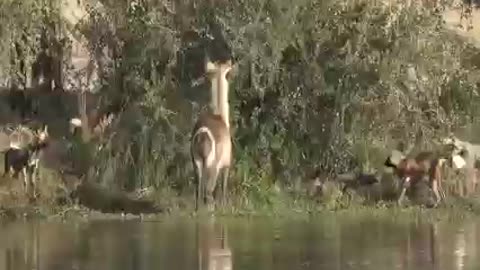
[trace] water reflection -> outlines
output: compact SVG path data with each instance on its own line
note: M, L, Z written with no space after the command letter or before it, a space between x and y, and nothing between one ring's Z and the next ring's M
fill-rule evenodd
M480 223L474 220L462 223L400 223L365 220L326 218L318 221L296 221L257 219L237 219L227 220L211 219L199 221L187 219L167 220L160 222L108 221L81 223L31 222L0 224L0 270L45 269L116 269L120 270L135 269L178 269L199 270L260 269L264 270L319 269L411 269L453 270L480 269L480 260L476 259L480 254L478 250Z
M199 270L228 270L232 269L232 252L228 244L226 227L224 223L215 222L215 218L211 218L204 223L197 224L198 228L198 232L197 237L198 241L199 263L198 261Z

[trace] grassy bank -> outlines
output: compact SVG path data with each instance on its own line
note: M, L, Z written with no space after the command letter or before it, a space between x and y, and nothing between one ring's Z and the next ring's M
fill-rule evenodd
M217 210L214 215L218 217L268 218L281 219L313 219L318 218L367 219L410 223L414 222L455 221L477 217L480 213L480 200L461 200L449 201L447 205L442 205L434 209L421 206L400 207L394 204L383 204L364 206L357 206L333 210L321 207L302 208L297 205L291 208L277 207L258 209L246 209L231 207ZM151 221L159 221L171 218L200 218L210 216L205 212L201 211L197 213L188 209L151 214L111 213L106 213L81 206L67 205L54 207L42 205L28 205L0 209L0 219L6 221L40 219L41 220L78 220L82 221L101 220L128 220Z
M92 48L92 56L107 51L96 87L100 99L98 111L113 110L115 119L104 133L93 141L70 142L67 135L68 118L78 116L72 110L55 90L35 99L36 112L31 115L52 126L52 142L64 140L74 146L63 156L52 151L52 170L60 171L70 165L87 181L76 194L82 208L74 208L70 196L79 179L67 180L56 172L42 179L43 196L33 205L22 197L20 180L12 186L4 181L0 196L5 216L29 216L51 217L92 215L109 217L99 212L146 212L145 208L158 207L162 215L191 215L193 207L193 171L189 150L191 130L201 108L208 103L209 82L204 80L203 59L208 55L211 59L232 58L237 66L231 77L230 105L234 163L229 184L231 205L218 213L228 215L303 216L330 213L338 215L370 215L414 218L423 215L456 215L478 213L475 199L453 199L438 209L432 210L419 207L399 208L385 198L365 199L361 196L340 198L338 190L320 198L312 198L299 191L313 169L319 168L328 177L351 171L373 172L380 170L387 154L394 148L433 150L435 140L454 130L466 130L464 138L477 134L480 98L480 51L446 29L442 16L443 8L449 9L450 1L443 1L441 9L420 1L408 5L403 1L328 0L276 1L239 1L217 6L214 1L146 1L103 3L103 8L86 10L86 18L77 25L85 47ZM0 3L2 10L15 16L0 16L0 22L7 26L0 34L0 75L20 87L26 84L23 66L31 64L39 53L67 58L71 50L67 37L57 35L65 27L61 9L55 5L28 0L20 6L10 0ZM19 111L10 110L6 95L2 100L0 125L12 123ZM60 77L75 77L65 64ZM46 45L34 38L40 35L51 41ZM149 194L141 193L146 186Z
M473 197L469 198L449 197L436 208L419 205L406 201L405 206L398 206L395 201L383 201L371 202L357 195L350 196L331 196L314 200L310 197L304 196L294 196L285 192L276 192L270 194L268 198L269 202L250 200L247 202L236 197L223 208L218 208L213 214L219 217L270 218L293 219L328 218L357 219L370 219L401 222L437 221L456 221L480 215L480 199ZM160 198L158 193L151 194L146 198L134 198L128 194L109 190L96 186L91 186L82 190L88 194L81 194L74 200L60 204L45 201L40 199L35 202L16 200L9 203L3 203L0 209L0 219L5 221L37 219L48 220L79 220L83 221L112 219L117 220L128 220L133 219L147 221L161 220L175 217L199 218L211 215L203 210L195 213L192 196L173 196L163 192ZM151 208L155 204L155 209Z

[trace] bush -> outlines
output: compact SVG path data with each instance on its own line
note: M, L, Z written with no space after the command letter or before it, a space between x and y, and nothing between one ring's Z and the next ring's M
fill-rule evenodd
M105 72L101 91L111 103L122 104L123 112L105 148L94 154L98 181L131 189L148 186L173 188L179 194L188 189L193 179L189 150L190 131L201 105L207 100L208 83L200 83L202 60L206 52L213 60L232 56L238 67L231 83L231 117L234 134L235 165L232 171L232 192L240 196L252 196L268 204L269 191L276 182L288 188L295 184L293 180L305 178L307 167L319 167L332 174L359 168L367 171L379 168L386 152L394 148L400 140L421 148L431 148L435 138L456 127L469 124L478 114L478 66L473 59L479 52L444 29L440 10L417 3L407 6L403 2L310 0L293 1L235 1L225 4L221 1L143 1L137 0L128 2L105 2L103 11L96 11L86 28L102 23L108 26L101 37L115 41L99 43L116 53L111 68ZM34 29L14 28L14 36L2 29L2 40L19 40L18 33L33 35ZM20 10L11 2L7 9ZM1 67L13 67L5 61L0 63Z

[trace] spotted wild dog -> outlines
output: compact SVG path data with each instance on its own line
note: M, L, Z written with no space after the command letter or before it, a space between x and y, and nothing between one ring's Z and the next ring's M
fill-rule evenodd
M37 189L36 185L37 183L36 175L38 172L39 160L42 149L46 147L48 136L48 126L45 125L43 130L38 130L33 132L31 140L27 143L20 143L19 140L11 140L9 149L5 152L4 163L4 176L5 176L13 171L13 177L17 178L21 170L24 178L24 184L25 192L28 194L30 183L33 187L33 194L35 198Z
M384 165L393 169L395 174L402 180L402 189L398 200L398 204L402 204L405 194L407 189L419 182L424 180L424 178L428 178L428 183L434 194L436 199L435 206L441 201L440 191L441 187L440 185L441 181L441 167L445 160L433 152L422 152L416 155L415 158L408 158L404 156L399 151L394 151L385 161Z
M466 183L467 192L471 190L475 191L478 184L477 172L480 167L480 145L471 143L466 141L463 141L452 135L442 140L442 144L451 148L449 157L451 165L455 170L464 170L467 176Z
M345 194L348 190L349 189L357 189L361 187L371 186L377 183L379 183L379 179L377 175L375 174L359 173L355 173L357 174L342 174L337 176L337 181L341 183L343 183L342 194Z
M223 62L212 62L206 58L205 71L211 83L211 94L210 107L211 111L202 113L194 126L191 139L191 156L194 166L196 182L196 209L198 210L200 202L207 205L208 210L213 210L213 193L217 185L217 179L220 173L222 178L221 201L224 206L226 201L227 183L232 157L232 148L229 117L229 103L228 99L229 87L229 83L227 79L227 75L232 68L231 60Z

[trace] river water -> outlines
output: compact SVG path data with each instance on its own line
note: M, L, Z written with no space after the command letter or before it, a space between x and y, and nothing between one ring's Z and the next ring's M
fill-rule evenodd
M477 243L480 243L480 223L476 220L437 223L405 222L399 223L369 219L336 219L333 215L329 218L308 220L269 219L265 218L205 219L174 218L156 222L128 221L52 222L45 221L33 222L22 221L0 225L0 269L13 270L29 269L48 270L88 269L117 270L170 269L174 270L227 269L249 270L340 269L423 269L455 270L460 269L480 269L480 250Z

